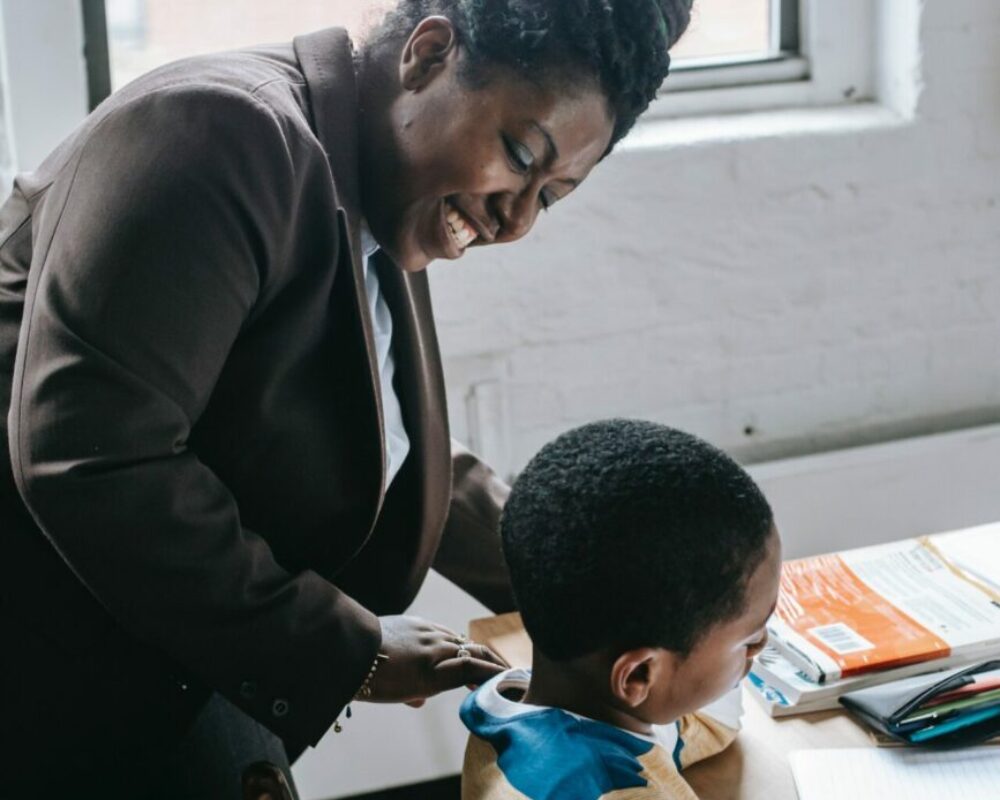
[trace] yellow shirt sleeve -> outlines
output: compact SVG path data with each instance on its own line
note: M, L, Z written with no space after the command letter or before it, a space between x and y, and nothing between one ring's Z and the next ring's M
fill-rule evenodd
M679 728L679 734L683 744L680 753L680 760L682 769L717 754L729 746L735 738L738 731L721 723L708 715L697 712L681 717Z

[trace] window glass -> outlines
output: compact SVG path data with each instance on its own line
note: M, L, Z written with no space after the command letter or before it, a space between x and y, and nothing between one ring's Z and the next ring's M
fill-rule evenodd
M771 31L773 25L778 25L778 19L772 19L770 0L695 0L690 25L685 34L672 50L674 64L681 65L688 59L735 58L757 59L773 55Z
M106 0L112 81L115 89L154 67L185 56L264 43L286 41L298 34L335 25L345 26L356 36L379 20L387 7L395 5L391 0L210 0ZM759 58L770 54L770 0L696 0L690 29L674 49L675 65L682 65L684 60L723 57Z

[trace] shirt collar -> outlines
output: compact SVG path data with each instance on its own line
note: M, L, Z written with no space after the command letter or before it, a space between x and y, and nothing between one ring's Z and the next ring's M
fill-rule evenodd
M380 246L371 233L366 221L362 218L360 224L360 234L362 251L364 255L365 259L367 259L374 255L380 248Z
M580 720L597 725L607 725L635 737L651 743L670 748L676 740L677 730L676 723L665 726L654 726L652 735L643 734L596 720L562 709L535 705L510 699L504 696L504 692L515 691L527 692L531 675L530 670L515 668L498 675L476 690L475 699L479 707L494 717L510 720L523 715L546 711L556 710Z

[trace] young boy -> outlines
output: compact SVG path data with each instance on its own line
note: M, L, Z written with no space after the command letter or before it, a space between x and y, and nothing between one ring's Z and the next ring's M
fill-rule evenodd
M728 746L740 724L738 685L766 641L765 622L774 610L780 577L780 542L768 503L747 473L725 454L693 436L648 421L610 420L574 429L543 448L516 481L501 520L503 546L524 625L533 642L533 669L504 672L477 690L465 702L460 715L470 732L463 773L462 800L651 800L698 800L679 770Z

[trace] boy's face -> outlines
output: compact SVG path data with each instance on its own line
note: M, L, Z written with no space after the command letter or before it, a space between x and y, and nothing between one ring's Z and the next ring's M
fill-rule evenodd
M777 531L773 530L767 545L767 555L748 580L745 612L734 619L715 625L697 644L685 660L668 651L662 651L662 657L672 661L665 670L654 670L664 679L651 681L648 697L635 714L651 724L665 724L685 714L702 708L735 687L749 671L753 656L762 650L767 640L765 623L774 611L779 589L781 568L781 545Z

